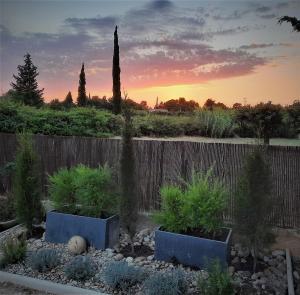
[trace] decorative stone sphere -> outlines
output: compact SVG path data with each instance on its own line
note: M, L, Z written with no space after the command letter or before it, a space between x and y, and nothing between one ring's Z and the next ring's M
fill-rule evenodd
M86 247L87 247L85 239L80 236L74 236L69 240L68 245L68 250L69 250L71 254L76 255L80 254L86 251Z

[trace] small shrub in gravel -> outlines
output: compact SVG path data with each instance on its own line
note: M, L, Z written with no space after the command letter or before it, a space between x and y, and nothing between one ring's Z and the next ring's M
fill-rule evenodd
M41 249L37 251L36 251L30 255L29 260L29 264L31 268L40 272L44 272L50 270L60 264L60 256L57 250L51 249Z
M4 268L5 267L9 264L13 264L23 260L24 259L26 254L27 246L25 239L22 238L21 240L15 239L9 239L4 242L1 246L1 250L0 251L3 255L0 261L0 268Z
M208 295L233 295L234 293L234 289L231 280L231 278L228 272L222 269L222 267L219 261L215 260L216 261L212 261L208 268L208 278L201 276L199 278L198 283L198 287L201 292L201 294Z
M65 268L65 274L68 279L72 279L78 281L84 281L89 279L95 275L97 271L97 266L89 256L85 256L79 255L81 256L77 256L71 260L71 261Z
M167 273L156 273L148 278L144 283L143 289L146 295L174 295L185 294L187 290L187 285L185 276L183 272L179 270L175 270Z
M138 267L132 266L127 264L127 262L122 261L120 262L113 262L108 265L104 270L103 277L105 283L112 288L117 289L124 291L130 287L134 286L135 284L140 283L144 280L146 276L146 272L140 268Z

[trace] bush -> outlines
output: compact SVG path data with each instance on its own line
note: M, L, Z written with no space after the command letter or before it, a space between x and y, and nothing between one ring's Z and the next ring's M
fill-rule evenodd
M81 255L74 257L71 261L65 268L65 274L68 279L71 279L79 281L83 281L87 280L91 278L96 274L97 270L97 266L89 256L82 256Z
M116 194L114 192L114 186L110 169L106 165L93 169L83 165L79 165L70 169L63 168L53 175L49 177L49 192L50 198L53 202L55 209L61 212L75 214L79 213L87 216L98 217L116 212L117 202Z
M41 195L42 188L40 179L39 162L38 158L33 148L32 139L29 134L23 133L18 136L18 140L19 146L17 152L15 163L15 167L13 191L15 199L16 211L17 218L20 222L24 223L30 235L32 232L32 228L34 219L41 219L42 214Z
M183 272L176 270L178 271L174 271L167 273L156 273L152 275L144 282L143 289L144 290L146 295L174 295L185 294L187 290L187 286Z
M104 270L103 276L104 282L112 288L115 289L119 289L123 291L124 292L130 287L136 285L134 284L140 283L145 279L146 275L146 274L141 268L133 266L129 266L126 262L117 262L117 261L109 264Z
M269 225L272 208L274 208L274 202L271 197L271 187L270 170L263 153L258 147L253 153L248 155L246 159L244 168L239 179L235 197L235 230L241 239L242 243L251 249L251 252L254 259L253 271L255 271L258 251L268 246L274 239Z
M201 294L208 295L233 295L234 293L233 284L232 286L231 278L228 272L223 270L219 261L217 260L211 262L210 266L208 268L208 278L204 278L203 276L200 276L198 280L198 287L201 293Z
M8 265L8 264L12 264L17 263L21 261L25 258L27 247L27 245L24 237L21 240L9 238L1 246L2 257L0 261L0 268L2 268Z
M162 203L160 212L153 215L156 222L161 224L164 229L173 232L183 232L189 229L202 229L206 232L215 235L216 231L222 226L222 214L225 209L227 197L227 192L221 183L215 180L211 179L212 169L210 169L206 174L193 172L191 182L187 183L185 189L182 189L176 186L170 185L163 187L161 190Z
M36 251L30 255L29 260L29 264L31 268L40 272L44 272L50 270L60 264L60 256L56 250L52 249L41 249L37 251Z

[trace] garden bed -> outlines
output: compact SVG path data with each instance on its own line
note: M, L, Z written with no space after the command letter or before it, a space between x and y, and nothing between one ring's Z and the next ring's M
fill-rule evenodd
M28 239L28 252L40 249L55 249L61 252L62 264L47 272L41 273L33 270L28 266L27 261L17 264L10 265L5 268L5 271L45 280L98 291L109 294L124 294L119 290L115 290L107 286L103 280L103 275L105 268L110 262L117 261L125 261L130 265L141 267L149 276L157 273L161 274L169 272L176 269L182 270L185 275L188 286L188 294L200 294L197 285L197 279L200 275L207 276L206 272L202 270L194 270L179 264L164 262L154 260L154 255L149 255L154 249L154 232L147 229L143 229L137 233L134 239L135 249L139 251L137 257L129 256L129 248L128 246L129 238L125 233L121 232L120 245L114 249L98 250L94 248L89 248L87 253L83 254L90 256L97 266L97 271L94 277L84 282L67 279L64 273L64 267L73 257L68 251L66 245L49 243L41 239ZM251 263L251 257L248 250L237 244L231 248L231 256L229 268L237 294L277 294L285 294L287 289L285 255L285 251L274 251L267 254L260 254L259 262L264 267L254 274L250 273ZM139 283L129 289L132 294L145 294L142 289L143 284Z

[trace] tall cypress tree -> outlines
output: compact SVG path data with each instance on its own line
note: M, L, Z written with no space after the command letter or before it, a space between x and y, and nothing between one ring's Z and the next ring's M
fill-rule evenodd
M17 67L18 71L18 75L12 75L16 82L11 82L11 85L14 91L14 95L16 99L23 101L24 104L35 106L41 106L43 103L43 89L38 89L38 83L36 78L39 74L36 66L32 62L31 57L28 52L24 57L24 65L20 65Z
M84 68L84 63L82 63L82 66L81 71L79 76L79 80L78 95L77 102L78 106L86 106L87 102L86 91L85 87L86 83Z
M119 56L119 50L118 39L117 26L115 27L114 36L114 44L113 65L112 71L113 85L113 95L112 99L113 107L113 111L116 115L121 113L121 90L120 79L120 75L121 69L120 71Z
M132 137L133 133L133 129L131 115L130 110L125 109L124 113L125 121L125 125L123 131L122 142L121 167L121 185L122 189L120 206L121 224L124 230L129 234L131 240L131 244L132 254L134 251L133 238L136 232L136 226L138 214L138 209L136 189L135 180L135 162L133 146Z

